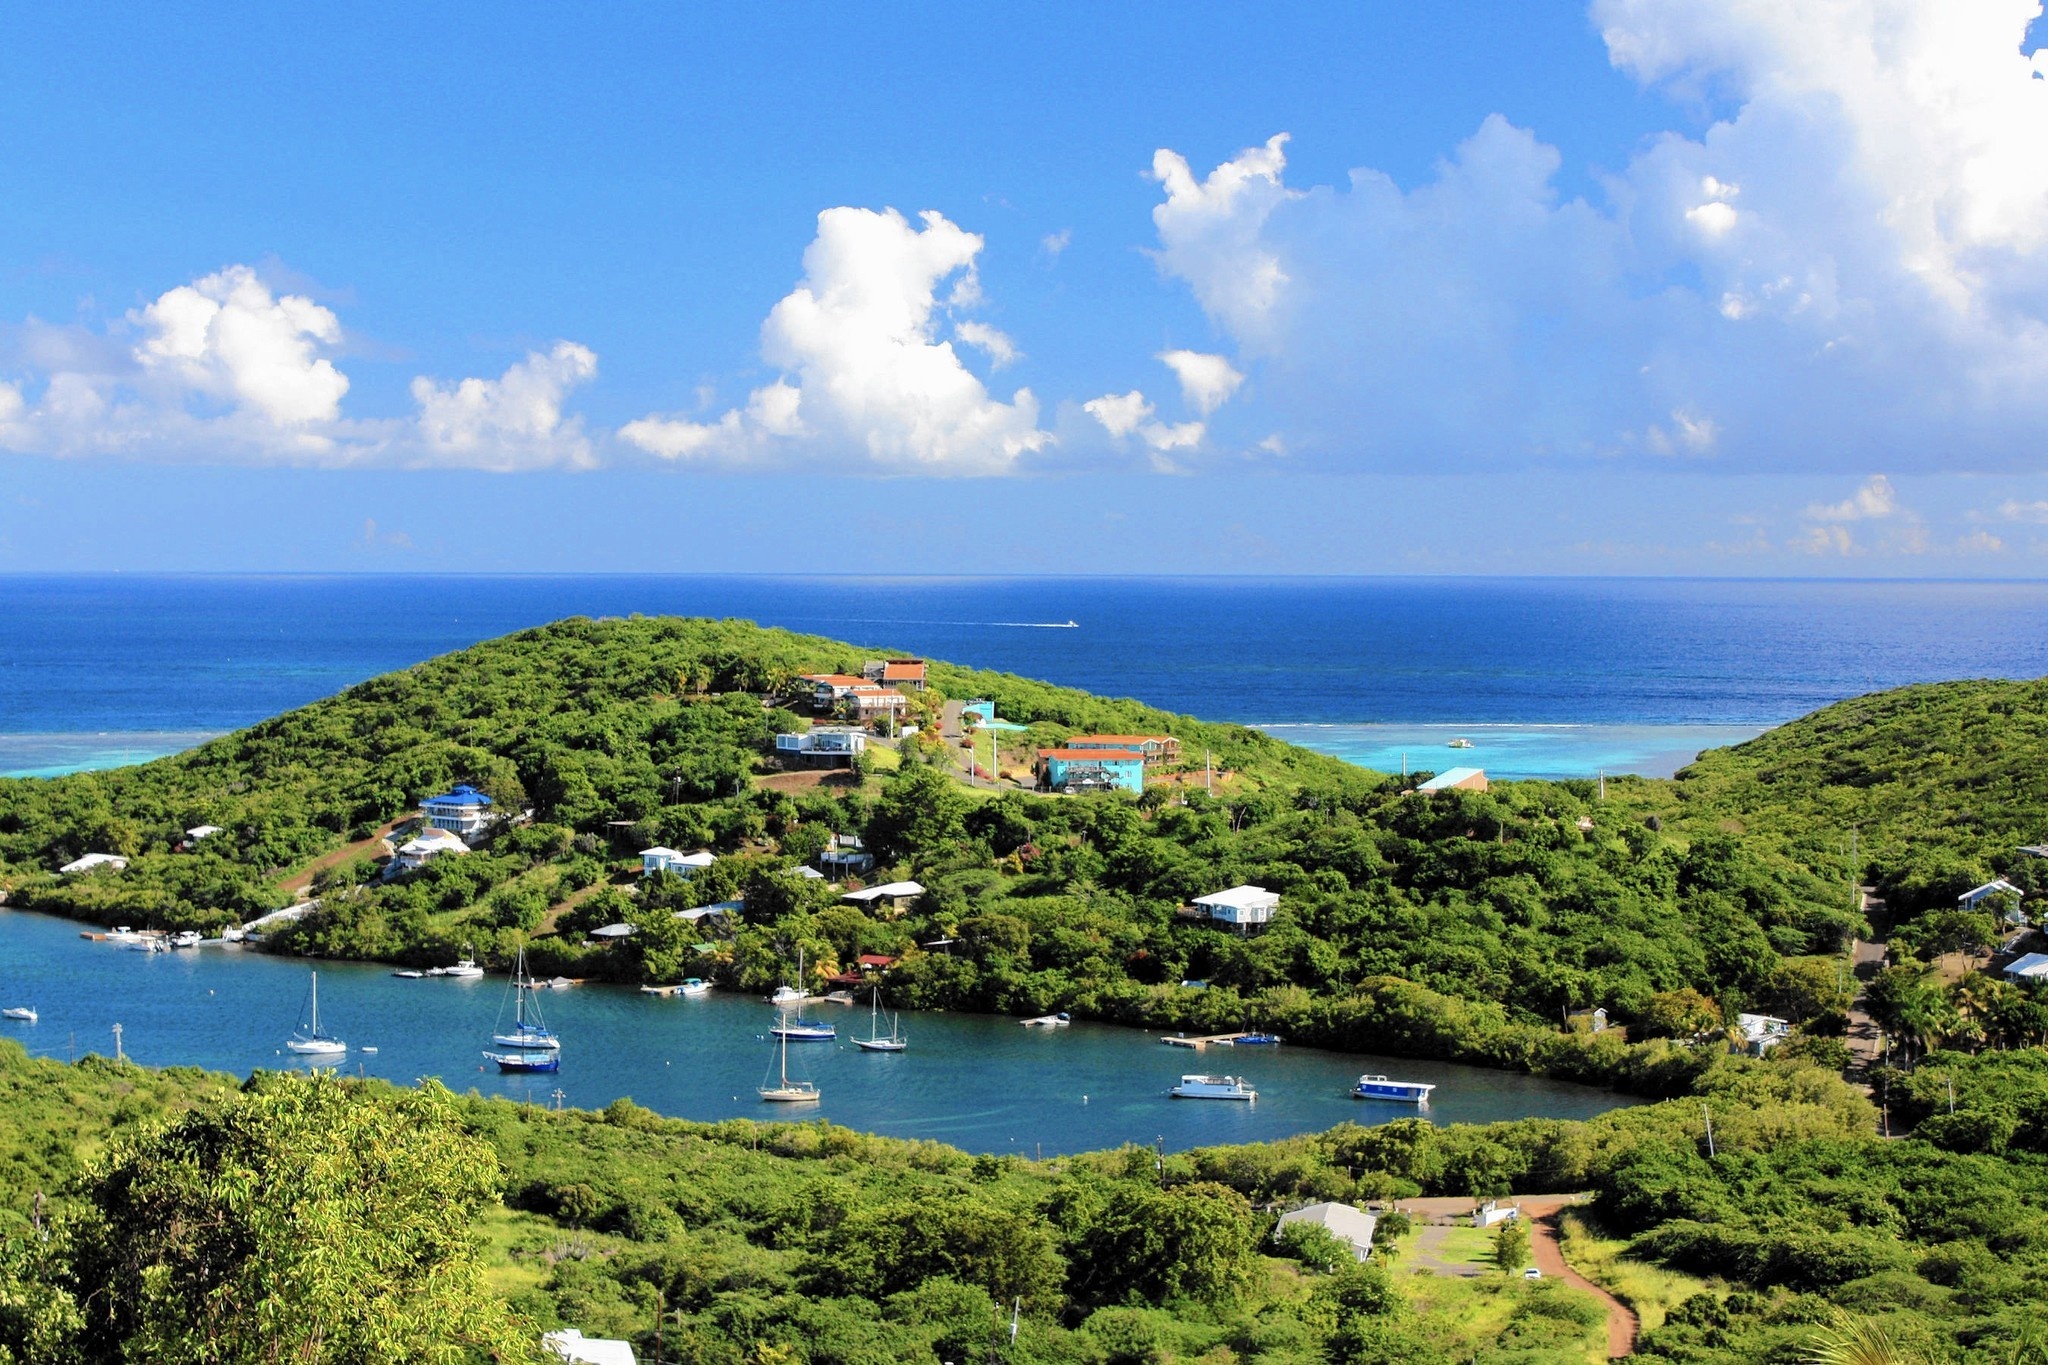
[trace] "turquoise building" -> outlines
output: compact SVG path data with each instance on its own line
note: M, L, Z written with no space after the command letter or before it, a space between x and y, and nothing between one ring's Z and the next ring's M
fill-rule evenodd
M1075 793L1119 789L1141 794L1144 787L1144 758L1139 755L1114 751L1057 748L1039 750L1039 786L1050 791Z

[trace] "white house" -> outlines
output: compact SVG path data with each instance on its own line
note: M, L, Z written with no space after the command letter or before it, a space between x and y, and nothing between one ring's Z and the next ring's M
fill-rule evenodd
M122 856L96 852L86 854L58 869L61 874L69 875L90 872L102 868L106 868L117 871L125 869L128 864L128 859Z
M1192 904L1204 911L1211 920L1234 925L1240 928L1268 924L1280 900L1279 894L1254 885L1240 885L1227 890L1194 899Z
M445 793L422 801L422 809L429 826L467 839L481 833L490 822L491 798L464 783Z
M673 918L695 923L709 916L736 916L744 911L744 901L732 900L675 912Z
M669 872L684 878L693 877L697 871L710 867L717 858L706 850L686 854L670 848L658 846L641 851L643 877L662 872Z
M1738 1015L1737 1026L1747 1048L1759 1056L1788 1037L1789 1021L1771 1016L1743 1013Z
M215 834L223 832L222 827L210 824L201 824L185 831L188 844L196 844Z
M834 834L818 858L821 867L828 872L843 875L864 873L874 867L874 857L865 850L863 841L859 836Z
M879 901L906 899L924 894L925 888L920 884L913 881L887 883L844 894L842 900L870 906Z
M820 766L849 765L864 751L868 736L863 730L849 727L816 727L806 732L777 734L775 741L776 754L780 759Z
M855 719L866 722L885 715L901 716L910 704L902 691L866 683L847 690L838 701Z
M589 937L593 939L611 941L633 936L637 927L629 923L615 923L606 925L590 931Z
M2048 980L2048 954L2029 953L2011 962L2001 971L2008 980L2018 982L2030 982Z
M1472 1216L1474 1227L1484 1228L1519 1219L1520 1214L1519 1205L1503 1205L1489 1199L1476 1207Z
M467 854L470 850L463 840L450 831L434 828L420 834L399 848L387 870L387 876L416 870L438 856Z
M1278 1228L1283 1229L1293 1224L1306 1223L1322 1226L1339 1240L1351 1246L1356 1258L1361 1261L1367 1259L1370 1253L1376 1226L1375 1216L1346 1203L1322 1202L1283 1214L1278 1221Z
M825 880L824 874L816 869L803 864L790 870L791 874L802 880Z
M1973 888L1957 897L1960 908L1967 910L1975 908L1980 902L1994 896L2007 895L2018 897L2024 896L2024 891L2001 878Z
M543 1346L567 1365L637 1365L636 1356L629 1342L623 1340L587 1338L578 1329L568 1328L544 1334L541 1339Z

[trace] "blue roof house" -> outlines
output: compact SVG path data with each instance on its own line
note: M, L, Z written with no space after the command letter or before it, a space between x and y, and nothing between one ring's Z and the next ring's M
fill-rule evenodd
M421 804L429 826L467 838L481 832L490 822L491 799L467 784L462 784L443 794L429 798Z

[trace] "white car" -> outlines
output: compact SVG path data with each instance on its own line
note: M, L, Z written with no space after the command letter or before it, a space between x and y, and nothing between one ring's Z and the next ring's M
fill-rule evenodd
M1529 1267L1523 1271L1523 1278L1526 1280L1539 1280L1543 1277L1540 1269L1535 1267Z

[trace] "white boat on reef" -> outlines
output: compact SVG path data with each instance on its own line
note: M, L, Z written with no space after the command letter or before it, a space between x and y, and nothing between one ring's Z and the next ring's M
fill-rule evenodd
M1169 1092L1173 1098L1254 1101L1258 1095L1248 1081L1237 1077L1194 1074L1185 1074Z
M907 1050L907 1039L900 1034L900 1016L893 1014L890 1034L884 1038L879 1031L879 989L875 988L871 1002L871 1017L870 1036L865 1039L855 1038L855 1046L864 1051L878 1053L899 1053Z
M1360 1076L1351 1093L1354 1098L1420 1105L1427 1105L1431 1092L1436 1088L1434 1084L1391 1080L1385 1075L1369 1074Z
M777 1103L817 1102L823 1098L815 1082L805 1079L792 1080L788 1075L787 1062L788 1036L777 1038L779 1068L773 1082L766 1076L757 1091L763 1101Z
M491 1042L500 1047L525 1051L558 1051L561 1046L560 1040L550 1030L541 1016L537 1000L529 1003L527 996L535 986L526 973L526 955L523 945L518 950L509 988L515 1005L515 1025L511 1031L493 1033Z
M38 1012L32 1007L23 1006L0 1009L0 1018L30 1023L36 1023L39 1019Z
M1072 1021L1065 1011L1054 1014L1024 1019L1019 1021L1024 1027L1043 1028L1068 1027Z
M312 972L309 985L310 1023L307 1029L294 1033L284 1046L295 1054L310 1056L337 1056L347 1053L346 1043L321 1030L318 1008L317 972Z

